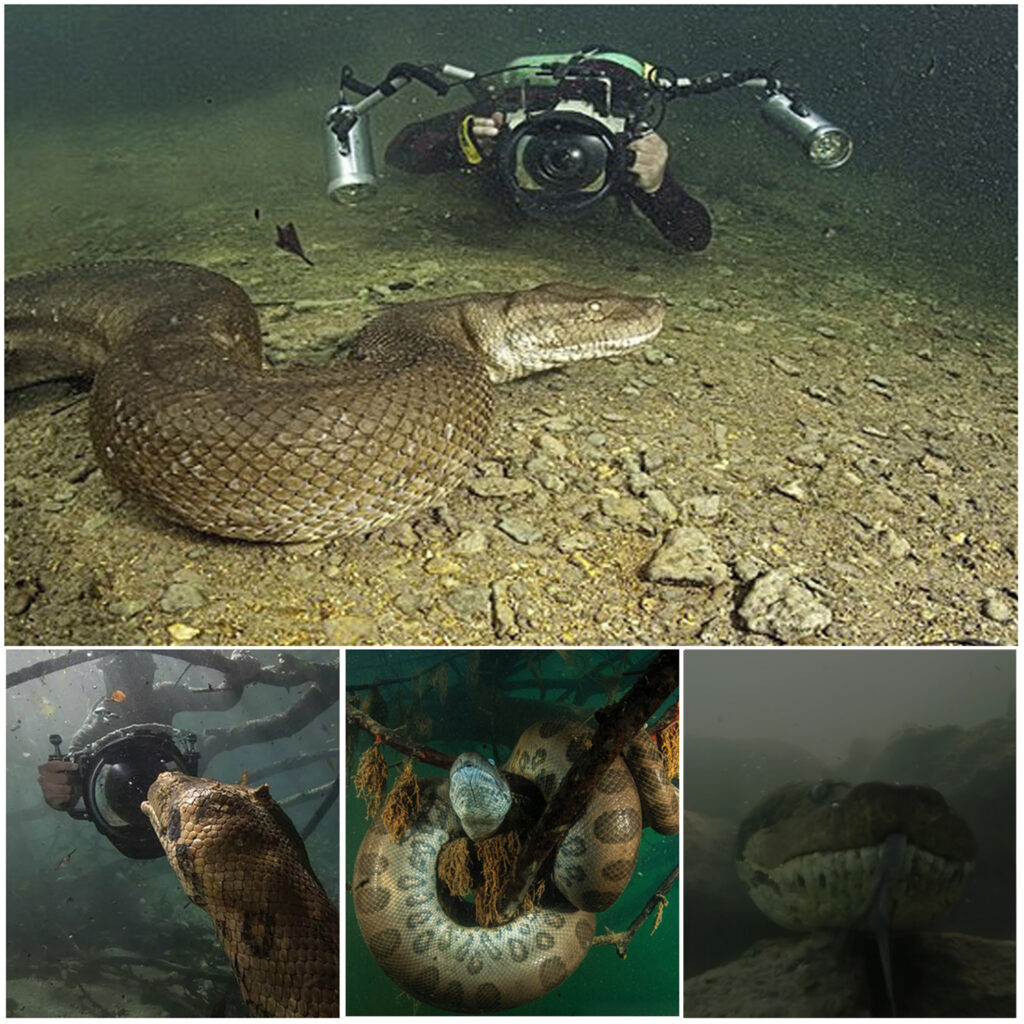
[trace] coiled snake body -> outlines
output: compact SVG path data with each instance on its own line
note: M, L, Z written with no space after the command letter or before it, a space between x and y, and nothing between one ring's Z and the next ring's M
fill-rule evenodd
M265 785L255 789L167 772L158 775L142 805L187 896L211 916L220 942L229 959L245 1001L254 1016L337 1017L339 1010L339 916L312 870L302 840Z
M380 814L370 827L357 854L352 884L355 910L362 934L379 965L394 982L415 998L444 1009L460 1012L487 1012L516 1006L538 998L561 983L577 968L590 947L595 928L595 913L607 909L625 889L633 870L643 825L648 822L665 835L679 832L678 794L666 778L663 762L649 735L640 733L626 753L630 767L619 757L600 780L585 812L562 841L552 874L558 892L545 894L539 907L501 926L479 927L466 915L467 905L450 900L435 875L438 854L444 844L463 833L449 798L449 779L420 780L420 810L397 843L388 835ZM589 745L590 730L566 719L539 722L523 734L503 770L530 778L549 800L579 753Z
M220 536L270 542L304 541L368 532L437 502L458 482L482 451L491 425L494 401L492 384L574 361L619 352L651 338L659 332L665 310L660 300L635 298L600 289L553 283L523 292L477 294L397 306L381 314L355 336L350 360L330 368L263 370L259 320L242 288L216 273L177 263L126 262L64 268L11 280L6 285L5 358L7 389L62 376L94 376L89 427L100 468L122 489L137 496L168 519Z

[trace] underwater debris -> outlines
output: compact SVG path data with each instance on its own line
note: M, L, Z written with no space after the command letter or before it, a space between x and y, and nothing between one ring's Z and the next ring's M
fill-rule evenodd
M389 833L396 842L400 839L410 818L418 813L420 805L418 780L412 768L412 760L409 759L387 798L382 811L382 820Z
M506 884L513 875L522 844L517 833L508 832L487 838L475 844L482 872L483 881L476 894L475 905L476 920L478 925L485 926L500 922L499 903Z
M356 794L366 800L367 806L366 818L370 820L376 815L382 803L387 777L387 767L378 741L361 756L354 779Z
M461 900L472 888L472 878L470 870L470 861L471 857L468 838L463 837L444 844L439 853L437 863L437 873L453 896Z

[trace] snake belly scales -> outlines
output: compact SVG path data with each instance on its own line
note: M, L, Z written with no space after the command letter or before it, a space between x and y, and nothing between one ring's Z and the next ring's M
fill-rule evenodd
M363 937L380 967L406 994L439 1008L457 1012L490 1012L517 1006L543 996L570 976L588 952L595 932L595 913L609 908L631 878L644 823L666 835L679 832L678 792L666 777L663 761L652 740L643 730L600 779L585 811L562 841L552 874L557 891L549 898L550 882L539 907L499 926L478 927L459 912L466 908L444 899L435 866L441 846L463 833L449 800L449 779L420 779L420 811L408 824L398 843L390 837L379 813L367 832L356 857L352 885L355 911ZM590 745L590 731L562 718L538 722L524 732L502 770L530 778L548 800L580 752Z
M337 1017L339 1012L339 914L312 870L302 841L286 813L273 801L266 785L253 789L165 771L153 783L142 805L188 898L212 917L218 939L230 962L243 997L253 1016L302 1017Z
M366 533L439 502L483 452L494 416L494 384L574 361L616 353L653 338L663 325L664 303L596 288L550 283L527 291L473 294L399 305L382 312L354 336L349 359L332 367L263 369L261 332L255 308L241 288L220 274L179 263L131 261L60 268L7 281L5 304L5 364L7 389L61 377L93 377L89 428L97 461L109 479L169 520L209 533L243 540L287 543Z

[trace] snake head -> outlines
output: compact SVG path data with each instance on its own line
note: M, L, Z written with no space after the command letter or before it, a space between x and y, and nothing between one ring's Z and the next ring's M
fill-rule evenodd
M491 382L500 383L578 361L611 355L650 341L661 331L666 307L661 299L629 295L607 289L555 282L524 291L492 296L472 312L478 346L486 361Z

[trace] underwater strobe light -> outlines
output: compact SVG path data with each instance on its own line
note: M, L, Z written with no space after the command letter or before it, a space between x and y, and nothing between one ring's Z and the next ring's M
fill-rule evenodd
M837 168L848 162L853 150L853 140L848 133L814 112L801 102L793 99L780 92L773 92L760 101L761 113L766 122L780 129L800 144L808 158L818 167L825 169Z

